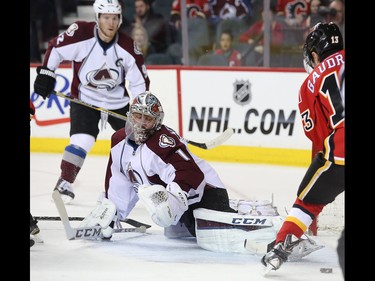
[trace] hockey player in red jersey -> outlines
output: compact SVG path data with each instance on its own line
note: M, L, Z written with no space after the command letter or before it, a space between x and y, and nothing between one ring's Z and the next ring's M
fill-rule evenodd
M147 90L150 82L144 62L144 57L130 36L118 31L122 21L122 9L118 0L96 0L93 5L96 22L90 22L78 21L74 23L65 31L49 42L42 66L37 67L37 75L34 85L34 92L45 98L49 97L53 92L56 80L55 71L63 61L72 61L73 79L71 83L71 97L79 99L88 104L113 111L124 116L128 112L130 99ZM115 131L126 126L124 121L94 109L75 103L70 103L70 143L65 148L60 166L61 173L55 187L61 194L65 203L69 203L75 196L72 185L84 163L87 154L93 146L99 133L98 123L101 119L101 127L105 128L107 121ZM128 89L124 86L128 82Z
M341 80L340 69L345 63L345 57L343 37L337 25L333 23L318 23L307 37L304 46L304 61L306 70L309 74L300 88L298 99L298 104L303 127L305 134L312 142L317 152L299 186L296 199L289 213L277 234L273 248L261 259L262 264L267 267L266 271L279 269L282 264L287 261L293 248L299 244L299 238L306 232L313 221L321 212L326 205L334 201L336 196L344 192L345 153L344 140L345 131L344 102L340 91L341 87Z

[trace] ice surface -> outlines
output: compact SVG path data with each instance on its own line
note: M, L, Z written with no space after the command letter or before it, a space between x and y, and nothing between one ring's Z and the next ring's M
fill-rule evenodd
M36 243L30 250L30 275L32 281L84 281L89 280L112 281L127 280L196 281L200 280L211 281L273 280L284 281L344 281L338 262L336 250L339 233L326 231L318 233L314 240L325 245L326 247L305 257L301 261L285 263L278 271L272 271L265 278L262 274L263 267L260 262L260 256L248 254L229 254L211 252L198 247L194 239L167 239L163 234L163 229L154 224L139 202L129 217L151 225L146 234L128 233L114 234L111 241L67 240L62 223L58 221L38 221L44 243ZM298 186L307 168L264 165L212 162L212 166L216 168L228 189L231 199L272 199L282 215L289 210L295 198ZM30 202L32 216L59 216L51 197L52 191L59 175L61 154L31 153L31 191ZM107 157L88 155L84 165L74 185L76 197L71 205L66 205L69 216L85 216L92 210L103 187ZM320 273L321 267L334 269L332 273ZM77 226L80 222L72 221L72 226Z

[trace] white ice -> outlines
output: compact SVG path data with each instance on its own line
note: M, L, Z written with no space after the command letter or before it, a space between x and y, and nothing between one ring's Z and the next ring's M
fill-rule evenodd
M163 234L163 229L154 224L140 203L128 217L151 225L146 234L124 233L114 234L111 241L67 240L62 223L58 221L50 221L42 220L38 223L44 243L36 243L30 250L30 280L37 281L108 281L130 280L191 281L197 280L214 281L251 281L266 280L289 281L340 281L344 280L338 261L336 250L339 233L335 231L320 231L313 239L326 247L305 257L297 262L286 262L279 270L270 272L265 278L262 274L264 268L260 262L261 256L246 254L228 254L211 252L198 247L194 239L167 239ZM294 201L299 183L307 168L297 167L211 162L212 166L216 168L228 189L231 199L272 199L282 215L286 214ZM60 173L61 154L31 153L31 185L30 210L33 216L59 216L51 197L52 191ZM74 185L76 198L67 208L69 216L86 216L95 206L98 195L102 191L107 161L107 157L88 155L84 165ZM333 268L333 273L321 273L319 268ZM72 221L72 226L77 226L80 222Z

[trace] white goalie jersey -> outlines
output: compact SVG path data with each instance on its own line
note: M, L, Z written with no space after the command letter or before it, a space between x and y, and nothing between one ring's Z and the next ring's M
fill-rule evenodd
M138 192L139 186L163 186L168 192L169 196L176 199L172 204L180 204L181 206L170 207L175 210L172 224L176 224L188 205L200 202L205 188L226 188L214 169L205 161L190 153L185 141L180 138L173 130L163 124L161 129L155 132L146 142L139 145L126 137L125 130L120 130L115 133L112 138L112 145L109 163L108 163L106 179L106 191L108 197L116 206L120 220L126 218L139 200ZM182 206L186 200L187 206L183 208ZM186 198L177 198L182 194Z

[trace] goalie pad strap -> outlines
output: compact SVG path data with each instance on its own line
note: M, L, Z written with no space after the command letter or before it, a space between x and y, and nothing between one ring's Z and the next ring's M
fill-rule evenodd
M248 200L234 199L230 199L230 204L231 208L235 210L240 214L258 215L269 216L275 216L279 215L279 214L276 207L271 202L267 200Z

